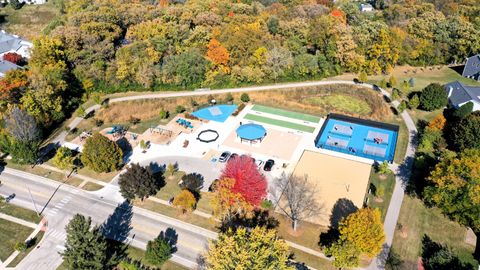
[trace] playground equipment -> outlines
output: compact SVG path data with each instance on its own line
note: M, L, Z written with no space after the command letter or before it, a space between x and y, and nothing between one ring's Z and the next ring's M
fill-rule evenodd
M219 137L219 135L217 131L209 129L201 131L198 135L197 137L197 141L198 140L205 143L208 143L216 141Z
M123 137L126 133L126 129L122 126L113 126L111 130L106 132L106 134L112 135L114 139L115 138L119 138Z
M181 118L179 118L176 120L176 124L177 123L186 128L190 128L193 129L193 124L192 126L191 122Z
M161 135L165 135L164 134L168 136L169 137L171 137L173 134L174 133L170 130L164 128L158 127L160 126L154 127L156 126L151 126L149 130L150 130L151 133L157 133Z

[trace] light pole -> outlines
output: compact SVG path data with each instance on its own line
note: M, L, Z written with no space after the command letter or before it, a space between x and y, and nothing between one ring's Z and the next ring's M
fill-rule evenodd
M37 207L33 199L33 197L30 190L26 184L25 185L25 186L27 189L29 193L29 195L33 205L34 205L35 210L37 214L37 216L41 216L40 215L38 211Z

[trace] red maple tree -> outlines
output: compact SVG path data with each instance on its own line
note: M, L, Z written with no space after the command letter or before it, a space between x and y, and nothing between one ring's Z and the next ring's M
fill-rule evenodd
M8 61L15 64L17 64L24 58L21 55L14 52L9 52L3 55L3 60Z
M265 197L267 193L267 182L265 176L260 173L251 157L250 156L242 155L229 160L222 172L221 179L227 178L231 178L235 179L235 183L231 191L233 192L241 194L246 201L254 206L258 206Z

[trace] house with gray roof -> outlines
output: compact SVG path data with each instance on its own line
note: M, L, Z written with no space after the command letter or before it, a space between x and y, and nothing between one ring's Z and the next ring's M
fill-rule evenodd
M462 75L463 77L470 78L475 80L480 81L480 54L477 54L467 59Z
M445 85L445 90L447 93L448 98L451 105L457 108L469 102L473 103L473 111L480 110L480 86L469 86L465 85L458 81L454 81Z
M26 58L29 58L30 54L30 51L33 46L33 44L32 43L21 38L19 36L6 33L4 30L0 30L0 56L2 56L7 53L10 52L14 52L21 55Z
M15 64L5 60L0 60L0 78L3 78L8 71L18 69L23 67L21 67Z

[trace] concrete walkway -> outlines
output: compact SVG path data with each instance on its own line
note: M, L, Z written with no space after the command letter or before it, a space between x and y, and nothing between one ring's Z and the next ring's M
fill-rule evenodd
M4 219L18 224L22 225L26 227L31 227L29 228L35 229L37 228L37 224L24 220L19 218L2 213L0 213L0 219Z
M396 167L396 182L394 190L384 223L384 227L386 236L386 241L381 254L375 258L367 269L384 269L393 239L398 217L404 196L405 186L409 179L416 147L413 142L417 134L416 126L408 113L404 111L401 116L405 123L409 132L409 138L407 152L403 163ZM325 85L340 84L356 85L380 91L385 97L390 97L389 93L383 89L377 87L370 84L357 84L351 81L312 81L310 82L290 83L238 88L233 88L191 92L157 93L137 95L110 99L109 103L148 99L190 96L197 96L228 93L273 90L277 90L281 89L286 90L290 89L294 91L298 88L312 87ZM67 132L64 131L52 141L63 144ZM70 129L76 127L84 118L76 117L69 125ZM86 109L87 113L99 109L101 105L95 105ZM393 102L393 106L398 106L398 102Z

